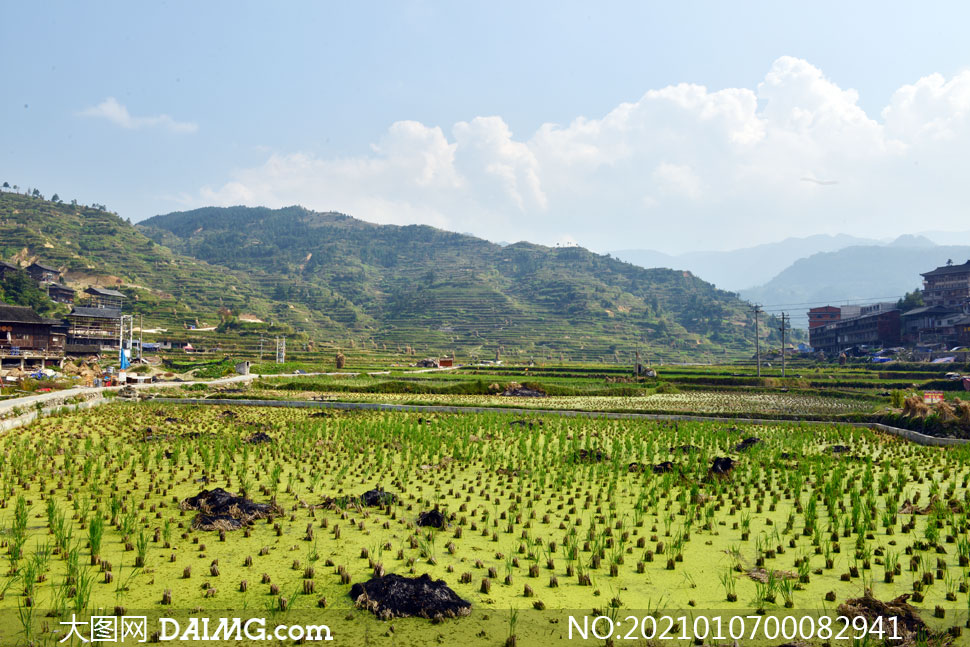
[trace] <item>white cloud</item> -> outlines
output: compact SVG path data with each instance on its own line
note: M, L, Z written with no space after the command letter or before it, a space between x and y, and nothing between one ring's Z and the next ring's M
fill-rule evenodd
M555 244L566 231L582 244L601 250L640 247L670 250L735 247L800 234L841 232L885 236L924 228L929 214L936 228L966 229L964 178L970 173L970 159L965 154L970 132L970 71L947 79L935 73L900 88L877 118L860 108L857 91L840 87L809 62L789 56L776 60L757 87L713 90L687 83L647 91L639 100L620 104L600 118L578 117L567 125L545 124L530 135L517 137L500 116L478 117L455 124L449 131L411 121L395 122L367 155L325 159L309 152L274 153L259 167L237 171L219 186L202 188L195 197L196 204L304 205L310 208L340 210L366 220L399 224L421 222L497 240L529 240Z
M688 165L681 165L664 162L656 167L652 175L654 181L662 191L668 194L693 199L700 197L701 191L700 180Z
M102 118L120 127L132 130L146 128L162 128L175 133L195 133L198 129L197 123L177 121L165 113L156 116L138 117L132 116L124 105L120 103L113 97L109 97L97 105L83 110L79 114L86 117Z

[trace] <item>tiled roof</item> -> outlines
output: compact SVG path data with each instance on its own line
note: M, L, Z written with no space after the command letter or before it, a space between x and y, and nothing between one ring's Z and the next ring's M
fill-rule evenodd
M939 276L951 274L970 273L970 259L966 263L957 265L947 265L941 266L929 272L920 274L925 277L932 276Z
M80 306L75 306L69 316L90 317L117 319L121 317L121 310L116 308L103 308Z
M22 323L41 324L46 322L29 307L23 306L17 306L0 303L0 322L11 323Z

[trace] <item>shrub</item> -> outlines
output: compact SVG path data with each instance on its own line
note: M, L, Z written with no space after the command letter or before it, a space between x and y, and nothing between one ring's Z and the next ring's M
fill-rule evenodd
M675 385L667 382L659 382L655 389L655 393L662 394L676 394L681 392Z

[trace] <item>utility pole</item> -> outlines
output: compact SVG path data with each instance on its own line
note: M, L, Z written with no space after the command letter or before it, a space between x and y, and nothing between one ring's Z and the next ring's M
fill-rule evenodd
M119 323L119 365L123 367L125 365L126 357L125 353L127 340L127 348L129 352L127 358L130 363L131 351L133 343L133 315L121 315Z
M139 332L139 356L138 354L139 361L143 361L143 315L140 315Z
M756 346L757 368L757 376L761 378L761 364L760 341L760 316L761 309L760 305L753 305L752 307L755 319L756 331Z
M787 319L786 313L782 312L781 315L781 325L779 329L781 333L782 368L782 377L784 378L786 374L786 341Z
M276 363L281 364L285 362L285 337L280 337L282 338L277 338Z
M263 339L262 335L259 339L259 360L262 361L263 355Z

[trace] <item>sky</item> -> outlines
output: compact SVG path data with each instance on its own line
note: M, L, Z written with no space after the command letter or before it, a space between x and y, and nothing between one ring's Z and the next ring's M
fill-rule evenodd
M669 252L735 248L821 232L882 238L925 230L966 230L970 163L970 48L966 44L969 3L835 2L360 2L59 2L31 3L0 0L0 181L87 204L100 203L135 222L162 213L211 205L301 205L381 223L421 223L501 241L583 245L597 251L639 248Z

